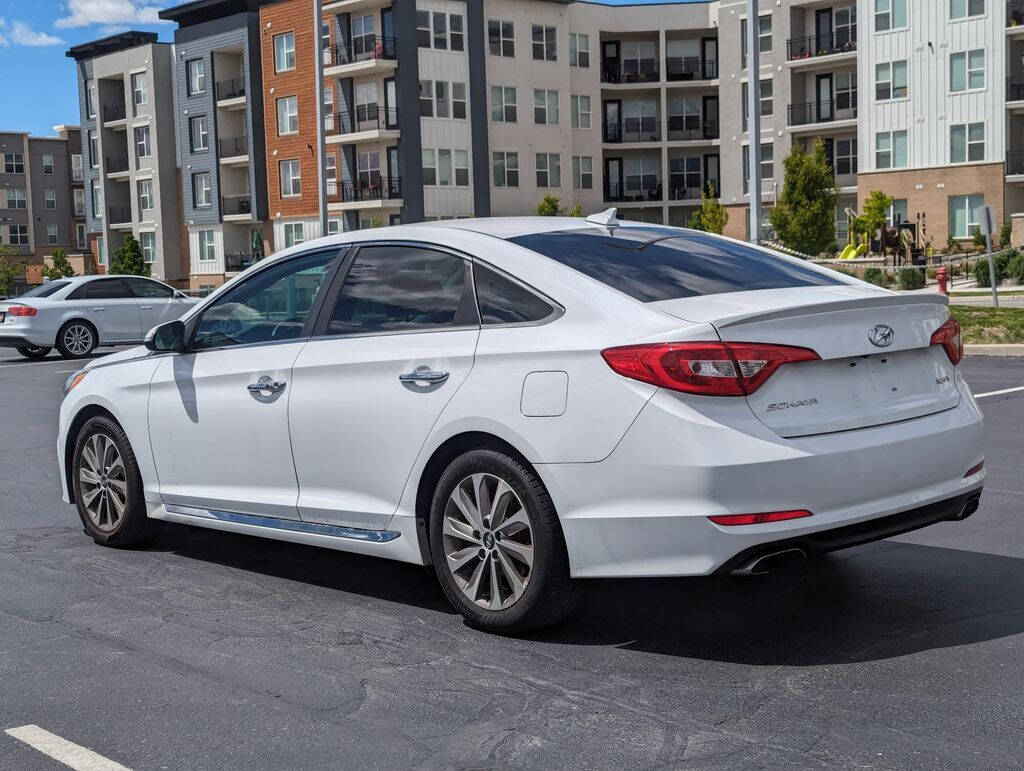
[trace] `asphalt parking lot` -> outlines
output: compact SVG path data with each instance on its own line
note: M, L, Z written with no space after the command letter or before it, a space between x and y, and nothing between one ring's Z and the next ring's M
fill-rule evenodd
M973 517L839 553L797 571L751 579L724 578L594 582L577 615L559 626L523 639L498 638L468 629L422 568L224 533L172 527L144 551L101 549L84 535L75 511L59 500L54 444L60 387L75 364L55 359L23 363L0 351L0 768L59 768L55 761L3 731L32 724L122 765L135 768L462 767L521 766L614 768L664 766L697 767L831 766L1020 768L1024 746L1024 389L985 397L988 477L980 511ZM964 368L977 394L1024 386L1024 359L967 357Z

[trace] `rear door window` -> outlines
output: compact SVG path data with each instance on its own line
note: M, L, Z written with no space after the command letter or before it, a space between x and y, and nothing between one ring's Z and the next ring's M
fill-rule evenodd
M129 278L126 279L136 296L142 298L152 298L171 299L175 291L167 286L151 280L143 278Z
M589 228L524 235L508 239L512 242L546 256L643 302L650 302L722 293L768 289L844 285L843 281L761 250L706 234L663 228L618 227L613 229Z
M129 299L134 297L124 280L119 278L111 278L109 279L100 279L90 282L85 285L85 298L90 300L105 299Z

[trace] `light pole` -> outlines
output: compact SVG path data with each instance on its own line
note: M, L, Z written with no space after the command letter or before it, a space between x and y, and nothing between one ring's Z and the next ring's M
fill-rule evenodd
M747 0L747 62L748 84L747 94L748 102L748 164L749 168L748 183L750 210L750 240L754 243L760 243L762 235L761 214L761 150L760 146L761 128L759 74L759 39L758 8L757 0Z

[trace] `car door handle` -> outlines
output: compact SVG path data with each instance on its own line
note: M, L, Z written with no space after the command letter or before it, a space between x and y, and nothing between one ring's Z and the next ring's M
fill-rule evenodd
M449 378L449 372L445 371L437 371L426 369L418 369L416 371L399 375L399 380L404 383L409 382L441 383L445 381Z
M153 306L140 306L140 310L151 310Z
M284 390L286 386L286 382L272 379L268 376L262 376L257 382L248 385L247 389L250 393L257 394L262 394L266 393L275 394Z
M94 312L104 312L108 309L101 307L95 307L91 309Z

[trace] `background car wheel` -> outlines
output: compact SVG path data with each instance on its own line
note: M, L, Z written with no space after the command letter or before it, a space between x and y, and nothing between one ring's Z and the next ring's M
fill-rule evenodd
M468 452L453 461L441 477L432 500L430 524L430 548L437 576L447 597L472 626L489 631L517 633L553 624L570 614L580 595L579 585L570 578L568 558L562 531L551 499L536 474L522 462L500 451L482 449Z
M41 359L48 355L52 349L48 347L23 346L16 349L19 354L25 358L30 359Z
M141 479L134 454L123 430L114 420L105 416L97 416L86 422L76 439L72 470L76 504L86 532L96 543L107 546L126 547L139 544L157 535L163 528L163 522L147 518Z
M94 351L98 344L97 334L95 328L87 322L79 320L73 320L62 326L57 335L56 346L63 358L80 358L88 356Z

